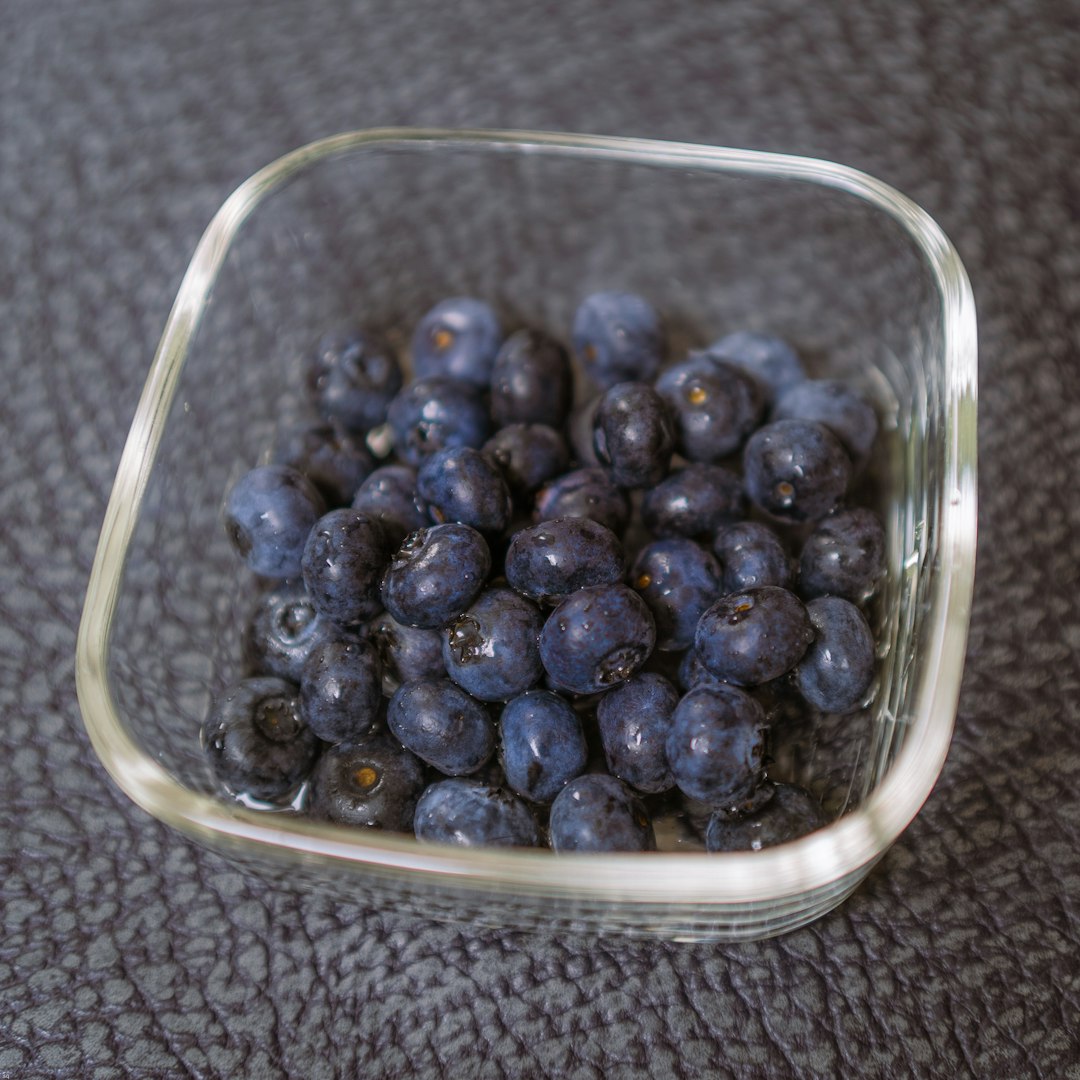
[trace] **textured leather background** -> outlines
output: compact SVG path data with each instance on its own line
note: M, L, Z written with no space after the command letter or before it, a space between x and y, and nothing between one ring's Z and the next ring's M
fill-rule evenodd
M1075 3L870 2L596 3L221 4L204 0L5 0L0 10L0 699L0 1077L56 1077L609 1076L1080 1076L1080 311L1080 100L1074 71L1080 47ZM215 208L238 181L288 148L336 130L388 124L531 127L633 134L793 151L843 160L887 179L927 207L956 242L974 280L981 334L981 528L974 616L955 742L940 783L917 822L846 905L807 930L765 944L723 947L559 940L457 928L267 891L148 819L109 784L82 731L72 679L76 626L104 503L150 357L191 251Z

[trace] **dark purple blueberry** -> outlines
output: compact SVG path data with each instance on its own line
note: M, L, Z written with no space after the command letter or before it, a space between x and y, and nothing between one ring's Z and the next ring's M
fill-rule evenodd
M445 677L446 673L442 657L442 635L439 630L411 627L400 623L384 610L368 627L368 637L379 653L382 666L384 692L391 693L402 683L419 680Z
M397 360L382 339L369 331L347 330L326 334L319 342L307 362L306 377L308 389L320 413L352 434L361 435L385 422L389 404L401 388L402 376Z
M484 538L468 525L449 523L419 530L408 537L393 557L382 583L382 604L397 621L405 625L431 629L439 628L467 609L482 589L492 566L490 552Z
M669 407L674 422L677 450L691 462L715 463L738 450L760 421L763 408L761 392L754 380L738 369L713 358L705 353L694 353L686 361L668 368L657 381L656 388Z
M649 607L655 621L656 631L656 648L662 651L678 651L692 646L699 617L721 595L720 570L713 556L691 540L679 537L651 542L640 551L629 574L629 582Z
M464 446L479 448L486 441L489 431L489 418L481 396L470 384L446 378L431 377L413 382L398 393L390 404L387 415L398 455L410 465L418 466L431 455L447 447Z
M454 521L471 526L481 532L497 534L502 532L510 521L512 506L510 493L499 467L480 451L466 447L452 447L435 453L424 462L418 473L418 492L428 505L432 518L439 523Z
M799 590L804 599L833 594L859 604L865 601L874 591L879 580L885 573L885 535L880 519L870 510L863 508L836 511L820 521L803 545L799 563Z
M582 773L588 764L588 751L579 716L565 699L547 690L532 690L509 701L502 712L500 721L501 741L500 757L508 786L525 798L538 803L550 803L568 782Z
M711 345L706 352L747 373L759 383L766 398L772 400L790 386L806 378L804 368L795 351L781 339L761 334L743 331L730 334Z
M442 658L448 676L475 698L491 702L505 701L527 690L539 682L543 674L538 647L538 638L543 625L543 618L538 608L508 587L493 587L483 591L469 609L446 627L442 635Z
M594 446L598 460L609 468L615 485L625 488L650 487L660 482L666 475L675 445L675 431L666 404L652 387L644 383L620 383L606 392L594 415Z
M245 658L253 674L277 676L298 684L304 662L314 647L340 631L328 620L320 618L314 604L303 587L297 584L281 586L261 595L245 629L244 640Z
M302 572L306 588L320 614L343 627L355 626L375 616L381 610L380 583L389 558L385 537L380 523L361 512L351 509L339 509L326 514L312 528L305 546L302 562Z
M597 721L606 761L610 772L643 793L651 794L668 790L675 785L666 759L666 741L674 710L679 700L679 693L667 678L653 673L639 673L626 682L609 690L601 697L597 709Z
M633 590L621 584L587 587L572 593L555 608L545 623L540 639L540 653L545 670L557 686L576 694L598 693L630 678L648 659L655 645L655 624L648 607Z
M825 826L827 820L817 799L803 788L786 784L774 784L772 797L758 811L748 814L730 813L722 809L714 813L710 819L705 834L706 847L709 852L757 851L797 839Z
M622 580L625 570L625 558L621 543L610 529L589 518L565 517L545 521L516 533L506 554L505 573L508 581L518 592L538 602L556 604L578 589L595 585L614 584Z
M852 711L861 705L873 680L875 661L874 638L866 618L855 605L842 598L826 596L811 600L806 608L815 632L815 638L796 668L795 677L799 692L807 703L823 712L842 713Z
M304 547L312 527L325 511L324 500L315 487L295 469L279 465L268 465L253 469L240 478L229 491L225 505L225 527L233 546L253 572L268 578L283 579L299 577Z
M371 735L351 743L343 743L326 749L312 775L310 809L313 816L348 825L382 829L398 832L411 832L416 803L424 787L424 769L416 757L384 735Z
M305 664L301 675L300 696L303 717L311 729L324 742L337 743L354 740L369 734L377 724L382 697L382 666L377 650L367 641L348 636L328 640L314 649Z
M534 847L540 845L539 829L533 813L526 803L508 791L472 779L452 778L432 784L422 794L416 808L414 819L414 831L418 840L464 847Z
M548 425L517 423L501 428L483 447L484 454L497 464L512 494L528 506L532 495L545 483L565 472L569 464L570 456L566 441L561 433Z
M391 698L387 712L387 723L394 737L419 758L448 776L465 775L478 771L490 757L495 747L495 730L486 708L448 679L412 681L402 685Z
M635 852L656 850L656 843L652 823L643 803L617 778L601 774L588 774L575 779L562 790L552 805L549 822L549 835L552 848L557 852Z
M392 464L378 467L361 483L352 501L352 507L379 521L390 545L397 546L411 533L428 525L430 521L426 507L418 494L416 470L406 465Z
M829 429L846 449L853 462L860 465L867 459L877 434L878 422L875 410L860 393L847 383L839 380L813 380L808 379L792 386L778 398L773 408L770 421L799 420L817 422Z
M234 793L247 795L260 800L277 800L292 793L309 773L319 753L319 741L303 720L297 686L277 677L257 677L242 680L228 687L213 703L202 727L202 743L216 779Z
M473 298L459 297L444 300L434 306L419 322L412 337L411 352L415 377L443 376L460 380L483 389L489 385L493 365L502 337L498 317L489 305Z
M753 697L735 687L700 687L683 696L674 712L666 744L667 758L676 784L686 795L717 807L735 807L751 796L763 778L766 750L766 725L764 711Z
M788 588L791 583L791 561L780 538L773 529L763 523L747 521L729 525L718 530L712 548L721 566L723 592L738 592L767 585Z
M350 503L360 485L375 467L375 462L365 445L328 424L299 426L287 432L277 440L273 457L274 463L292 467L307 477L322 495L328 507L341 507Z
M627 496L613 482L606 469L595 467L576 470L565 474L541 489L537 496L534 516L538 522L563 517L589 518L605 526L619 536L626 527L630 512Z
M685 693L702 686L728 685L721 679L711 673L702 663L694 647L690 647L683 655L680 661L678 672L678 682Z
M745 487L752 501L769 515L788 522L814 521L823 517L835 507L846 491L851 471L851 462L842 445L828 429L814 422L799 420L781 420L759 428L746 444L743 457Z
M608 291L591 294L583 301L575 313L572 335L573 349L584 370L600 387L607 389L621 382L639 381L648 382L654 379L662 363L665 343L661 321L655 309L641 297L631 293Z
M705 667L721 679L744 685L758 685L779 677L789 671L799 662L813 638L813 630L805 607L793 593L779 587L765 586L723 596L700 617L695 639L695 650Z
M497 426L501 427L516 423L538 423L561 429L569 411L573 395L572 373L567 353L557 341L537 331L520 330L509 337L502 345L495 360L491 378L491 414Z
M659 538L680 536L692 539L710 539L722 525L740 520L745 516L748 505L740 476L723 466L711 464L691 464L670 473L661 483L646 492L642 506L642 520L653 535Z

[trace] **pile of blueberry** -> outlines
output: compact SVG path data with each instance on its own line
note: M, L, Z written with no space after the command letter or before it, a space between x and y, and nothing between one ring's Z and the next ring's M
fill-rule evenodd
M224 520L233 544L261 585L246 634L248 674L216 699L202 729L203 746L217 778L231 793L354 825L412 832L420 839L462 845L550 846L557 851L648 850L656 847L652 815L677 807L713 851L763 848L824 825L822 807L808 791L767 777L771 717L792 707L844 714L865 704L874 674L875 643L862 609L884 572L884 530L872 511L848 504L849 487L866 463L878 428L875 410L847 383L807 378L794 350L779 339L738 332L665 368L662 322L644 298L606 291L585 298L573 320L572 353L546 334L522 329L505 338L493 309L475 299L447 299L422 317L411 341L412 382L379 336L356 329L323 337L306 362L307 385L321 420L280 437L269 463L246 473L227 494ZM575 373L596 395L574 409Z

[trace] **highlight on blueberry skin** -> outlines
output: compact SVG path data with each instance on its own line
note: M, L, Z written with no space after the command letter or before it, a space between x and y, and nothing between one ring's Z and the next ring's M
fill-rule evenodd
M720 570L715 558L692 540L678 537L652 542L641 549L630 571L629 583L646 603L654 618L656 629L656 648L661 651L680 651L693 645L699 618L721 593Z
M558 341L538 331L525 329L514 332L502 345L494 362L491 379L491 417L500 428L515 423L536 423L561 428L569 412L573 396L573 377L567 353Z
M387 417L392 433L396 451L406 464L416 467L433 454L448 447L463 446L478 448L483 445L489 435L489 416L480 393L470 384L443 377L431 377L415 381L398 393L388 407Z
M445 844L461 847L534 847L540 844L539 829L533 813L522 800L506 790L471 779L451 778L434 783L427 787L417 803L414 818L414 830L417 839L424 842Z
M770 417L772 421L795 419L820 423L834 434L844 447L856 465L861 465L869 455L878 431L878 420L874 408L851 384L840 380L807 379L792 386L777 399Z
M412 627L398 622L390 613L384 611L368 625L366 632L369 640L378 651L381 663L384 693L390 695L403 683L416 680L446 677L446 672L442 657L442 635L439 630Z
M705 830L706 849L710 852L758 851L797 839L825 826L828 821L817 799L809 791L794 785L778 783L773 786L772 796L761 808L749 813L729 812L721 809L712 815Z
M674 711L680 698L678 690L663 676L653 673L639 673L627 681L606 692L598 703L596 717L605 757L610 772L642 793L653 794L669 790L675 785L666 756L666 742Z
M338 509L324 515L312 528L305 545L301 565L304 583L312 600L320 614L343 627L356 626L375 616L382 608L379 589L388 557L384 533L379 523L362 512L351 509Z
M307 359L306 380L310 396L323 417L334 422L346 431L361 436L384 422L389 404L402 386L401 368L385 341L373 332L354 328L330 333L321 338Z
M840 597L821 597L808 602L807 612L814 629L815 637L796 669L795 677L798 690L807 703L823 712L842 713L852 711L861 705L872 684L875 666L875 655L873 634L865 617L855 605Z
M496 740L494 728L486 708L448 679L414 681L402 685L391 698L387 711L387 725L396 739L419 758L448 776L468 775L479 770L492 755Z
M410 534L430 523L427 508L417 492L417 471L408 465L391 464L378 467L362 481L352 501L352 508L380 522L389 545L396 547Z
M244 631L243 645L245 660L252 674L277 676L295 683L299 682L304 663L310 653L318 644L340 631L328 620L320 617L313 602L302 585L283 583L278 587L262 594L252 611Z
M723 592L735 592L765 586L790 587L792 576L791 560L778 534L766 524L753 521L744 521L722 527L717 532L712 547L721 567Z
M601 387L606 389L620 382L635 381L648 382L655 378L663 360L665 337L660 317L651 304L636 294L614 291L605 291L592 294L584 299L574 315L572 334L573 349L585 372Z
M323 741L334 743L355 739L369 734L378 723L382 701L382 666L377 650L368 641L351 637L338 637L327 640L313 650L303 667L300 683L300 695L302 715L310 728Z
M411 344L413 369L417 377L443 376L460 380L485 389L490 382L493 364L502 339L498 317L490 305L471 297L455 297L442 300L426 313L415 328Z
M622 545L614 533L605 526L589 518L566 517L549 520L518 531L509 545L505 561L505 574L510 585L524 596L541 603L556 604L578 589L596 585L616 584L622 580L626 564Z
M532 495L544 484L567 471L570 460L570 453L566 440L560 431L545 424L529 423L516 423L501 428L484 444L483 453L499 467L512 495L525 506L530 506Z
M855 603L862 603L871 596L886 570L884 529L878 516L866 508L858 507L845 510L838 510L821 520L804 542L800 555L798 581L800 594L807 599L828 595L840 596Z
M425 501L435 522L456 521L470 526L484 533L501 533L508 525L512 511L512 498L501 471L486 455L475 449L467 447L452 447L437 452L427 459L419 469L417 483L419 495Z
M666 475L675 447L675 429L667 406L663 399L650 385L639 383L619 383L606 392L599 404L593 418L593 440L597 459L610 470L613 483L624 488L645 488L659 483Z
M568 782L585 771L588 761L588 750L580 717L565 699L549 690L531 690L508 702L500 717L500 758L508 786L525 798L536 803L550 803Z
M681 537L703 540L710 539L724 525L739 521L746 516L748 504L741 477L726 467L714 464L692 463L670 473L663 481L646 491L642 504L642 520L648 530L657 538Z
M570 782L555 799L549 816L549 835L551 846L556 852L635 852L656 850L656 843L652 822L642 801L616 777L599 774L587 774Z
M603 525L616 534L621 534L629 521L630 507L626 494L616 485L606 470L598 466L570 471L555 479L539 491L536 498L534 517L538 522L565 517L589 518Z

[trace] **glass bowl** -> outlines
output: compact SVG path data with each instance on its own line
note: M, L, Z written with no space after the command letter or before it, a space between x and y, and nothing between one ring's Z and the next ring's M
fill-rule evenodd
M885 184L838 164L783 155L631 139L540 133L394 129L342 134L296 150L258 172L230 195L205 232L187 270L148 376L112 490L88 589L78 643L78 692L89 737L111 777L140 807L188 836L256 870L277 887L330 890L340 896L426 915L520 928L571 928L685 939L737 940L768 936L805 924L843 901L912 820L940 774L952 733L969 621L976 531L976 339L974 305L965 270L951 244L928 214ZM290 811L266 812L220 796L207 770L197 735L212 695L238 675L246 586L220 521L224 494L237 477L264 458L277 424L304 408L299 358L327 328L358 318L402 344L419 315L444 296L470 294L493 301L509 326L530 324L565 338L579 298L604 287L646 295L666 317L673 355L737 329L760 329L794 341L814 373L851 377L875 398L884 425L871 470L875 503L886 524L889 576L871 611L881 658L873 702L854 717L825 717L778 736L774 775L811 785L838 820L799 841L759 852L705 856L663 829L661 853L601 856L423 846L409 837L316 823Z

